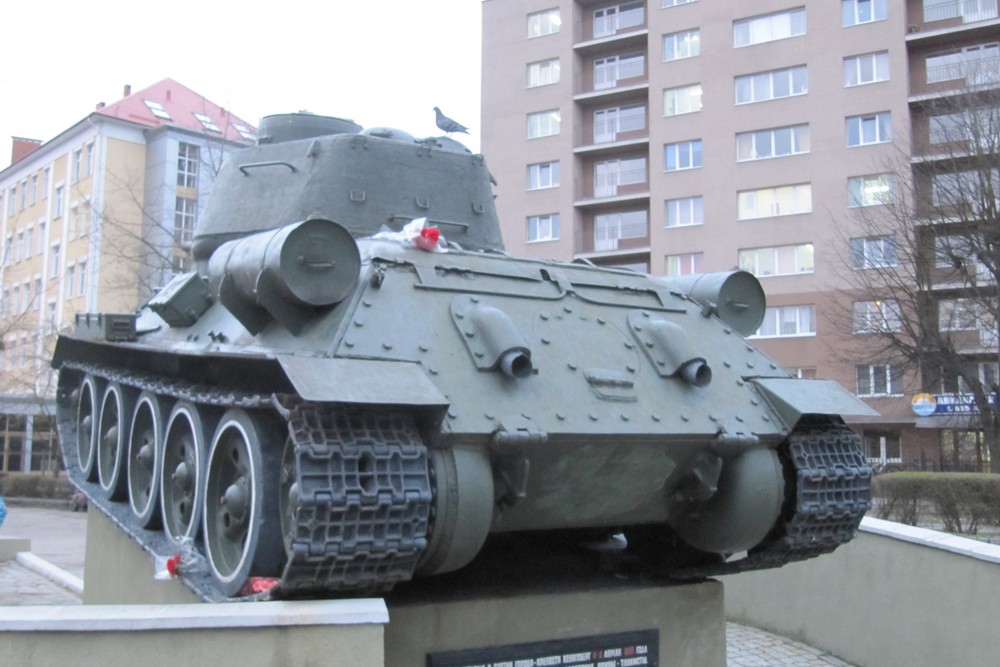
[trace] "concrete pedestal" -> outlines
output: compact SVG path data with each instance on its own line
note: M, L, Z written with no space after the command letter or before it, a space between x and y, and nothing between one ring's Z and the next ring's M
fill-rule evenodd
M358 654L367 660L354 664L391 667L462 666L542 667L546 665L612 667L656 664L666 667L726 667L726 654L723 586L715 581L674 586L613 572L592 555L580 555L580 550L533 544L521 537L491 542L473 564L457 573L419 579L396 587L385 599L389 620L380 633L353 635L353 641L377 642ZM198 598L178 580L155 581L152 557L99 511L89 512L84 604L149 605L196 603ZM375 655L384 659L367 662Z

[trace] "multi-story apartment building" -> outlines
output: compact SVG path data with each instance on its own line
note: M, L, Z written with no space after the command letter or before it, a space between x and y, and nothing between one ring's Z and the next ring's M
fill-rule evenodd
M833 378L866 400L882 416L851 424L863 435L872 461L945 468L983 468L985 455L967 424L917 417L910 401L916 393L945 391L917 373L857 352L875 348L867 321L892 322L892 313L882 302L851 300L857 272L896 262L893 238L866 234L868 215L907 192L918 192L933 150L927 100L968 94L975 61L977 84L993 82L999 68L997 0L760 0L751 4L727 0L484 0L483 9L482 150L498 180L497 203L509 252L542 258L577 259L671 275L745 268L761 278L769 308L754 343L800 376ZM996 374L996 346L983 372Z
M0 172L0 344L0 471L50 469L57 464L54 429L51 418L55 381L49 362L57 333L72 326L76 312L131 312L176 272L187 269L187 251L194 225L225 153L255 141L254 127L173 80L167 79L134 93L126 86L122 100L98 108L47 142L15 139L11 164Z

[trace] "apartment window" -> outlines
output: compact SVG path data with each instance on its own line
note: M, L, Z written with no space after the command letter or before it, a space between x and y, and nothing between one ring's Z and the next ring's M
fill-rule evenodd
M954 299L941 299L938 303L938 327L941 332L977 330L979 321L984 313L975 299L967 298L956 298Z
M848 147L853 147L887 142L891 141L891 115L888 111L865 115L846 117L846 135Z
M816 368L812 367L800 367L788 369L793 376L799 379L816 379L817 375Z
M529 165L527 169L527 190L533 190L555 187L559 185L560 173L558 161L554 161Z
M975 211L992 210L1000 189L1000 172L996 168L988 170L970 170L959 172L936 173L932 175L932 202L934 206L968 207Z
M38 235L38 240L37 251L39 255L43 255L45 247L46 241L45 237L46 225L44 221L39 222Z
M645 113L646 109L644 105L618 107L598 110L594 112L594 143L603 143L615 141L619 133L639 131L645 129Z
M560 62L558 58L528 64L527 69L527 85L529 88L543 86L558 83L560 79Z
M991 83L1000 80L998 72L998 62L1000 62L1000 42L974 45L927 56L926 63L926 80L928 84L945 81L965 79L967 84Z
M664 116L671 116L697 112L702 109L702 88L700 84L688 85L664 90Z
M252 142L256 140L256 138L250 128L241 123L233 122L231 124L234 129L245 139Z
M808 72L805 65L797 66L739 76L735 80L735 104L747 104L800 95L808 94Z
M704 223L703 196L694 196L685 198L671 199L666 201L666 225L668 228L689 226L694 225L700 225Z
M870 236L868 237L850 238L851 265L853 269L865 269L893 267L898 265L898 256L894 236Z
M52 216L55 220L62 216L63 202L63 186L57 186L54 191L54 198L52 206Z
M985 277L989 273L986 265L978 261L975 250L977 246L982 247L981 241L973 237L958 235L943 235L935 237L935 267L940 268L956 269L962 267L975 267L976 273Z
M844 59L844 87L850 87L889 80L889 60L888 51L865 54L848 57Z
M842 0L842 25L845 27L882 20L886 20L886 0Z
M19 205L20 210L24 210L26 207L27 181L25 178L20 184L20 188L19 192L20 196Z
M806 34L806 15L804 7L735 21L733 27L734 47L741 47L794 37Z
M155 101L144 99L144 102L151 113L158 118L166 120L172 120L171 116L160 103Z
M595 10L593 14L593 34L594 38L604 37L616 34L619 30L624 30L642 25L645 20L643 2L631 2L629 3Z
M527 219L527 242L547 241L559 239L559 214L556 213L542 215L530 216Z
M891 174L876 174L848 178L849 206L853 208L887 204L891 202L893 191L893 179Z
M561 21L559 9L556 8L533 13L527 15L527 38L533 38L558 33L561 26Z
M642 238L648 236L648 215L646 210L620 212L597 215L594 220L594 251L604 251L617 250L619 239Z
M737 160L743 161L766 159L810 152L810 133L808 124L797 125L740 133L736 134Z
M61 249L60 244L57 243L52 245L50 256L50 277L55 278L59 276L61 267L60 265L61 259Z
M929 140L931 144L940 144L968 140L971 134L969 124L966 114L961 112L933 115L929 117Z
M903 371L901 366L895 365L857 365L856 369L857 375L857 395L862 396L888 396L903 395Z
M197 205L197 201L192 199L177 197L175 207L174 239L176 244L183 248L189 248L192 240L196 217Z
M206 131L221 134L221 130L211 117L206 114L197 112L193 112L194 117L199 121Z
M51 167L46 167L43 171L42 187L41 198L43 200L47 199L51 173Z
M700 29L696 28L668 34L663 37L663 61L670 61L694 57L700 55Z
M93 174L94 164L94 151L95 147L93 142L86 144L85 150L84 171L84 176L88 177Z
M644 57L642 53L619 56L613 56L606 58L594 60L594 90L601 90L616 87L620 80L640 78L645 74L644 67Z
M527 135L528 139L557 135L560 133L561 112L557 109L528 114L527 119Z
M41 302L43 296L42 289L42 280L40 276L36 276L34 280L34 290L35 298L33 302L33 309L39 311Z
M16 208L16 185L9 188L7 199L7 216L9 217L14 215Z
M696 2L698 0L662 0L662 8L668 8Z
M812 211L811 184L798 184L751 190L738 192L738 219L742 220L807 213Z
M72 163L71 172L72 182L75 183L80 180L82 171L82 165L83 153L81 148L73 152L72 157Z
M69 264L66 269L65 275L63 280L65 293L64 299L71 299L74 295L74 282L75 267L73 264Z
M665 171L674 171L698 168L702 167L702 140L698 139L688 141L666 144L664 150L664 156Z
M30 182L29 203L30 205L34 205L37 201L38 175L34 174L31 178Z
M695 253L689 253L666 256L666 276L679 276L700 274L704 272L704 253L699 252Z
M47 302L47 316L46 325L48 333L55 333L57 326L57 305L55 300Z
M32 257L34 250L33 227L29 226L25 231L25 243L24 250L26 259Z
M86 260L78 260L77 267L78 278L77 293L79 297L85 295L87 279L87 264Z
M867 334L897 332L901 330L901 313L898 301L893 299L876 301L854 301L853 306L853 334Z
M873 431L865 430L863 437L866 451L869 461L880 462L902 462L901 440L900 431Z
M740 269L747 271L758 277L812 273L814 269L814 247L812 243L770 247L765 247L740 250L738 256Z
M797 306L790 306L770 307L766 308L763 321L755 336L760 337L777 337L810 336L815 335L815 305L799 305Z
M177 187L198 188L198 176L200 157L200 148L196 145L180 142L178 146L177 175Z
M24 253L24 231L18 231L16 236L15 253L15 262L21 261L22 257L26 256Z
M599 162L595 164L595 196L600 197L616 196L618 192L618 186L646 183L646 161L644 157Z
M23 310L26 311L33 306L33 302L31 290L31 280L25 280L23 284L23 288L24 300Z

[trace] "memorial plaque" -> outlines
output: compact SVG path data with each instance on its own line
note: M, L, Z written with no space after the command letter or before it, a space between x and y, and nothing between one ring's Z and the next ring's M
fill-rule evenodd
M623 633L606 634L567 639L431 653L427 655L427 667L611 667L658 666L658 629L650 629Z

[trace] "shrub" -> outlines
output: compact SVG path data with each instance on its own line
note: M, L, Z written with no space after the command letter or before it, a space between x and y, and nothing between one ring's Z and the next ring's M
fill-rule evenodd
M0 496L20 498L69 499L75 490L67 479L34 473L20 473L11 472L0 475Z
M918 525L922 517L927 521L939 521L947 532L975 534L983 525L1000 526L1000 474L900 472L882 475L875 478L873 486L877 517L889 519L912 525Z

